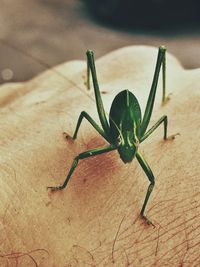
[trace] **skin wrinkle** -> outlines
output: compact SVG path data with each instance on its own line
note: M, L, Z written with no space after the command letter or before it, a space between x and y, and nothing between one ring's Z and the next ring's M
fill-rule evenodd
M137 235L135 240L137 240L133 243L139 243L138 240L139 238L137 237L142 237L142 234L145 233L146 229L146 225L145 225L141 222L140 221L139 214L136 219L137 220L135 220L133 225L137 223L139 223L139 225L137 225L136 231L132 231L129 235L125 236L127 238L138 233L138 235ZM144 225L144 228L138 230L138 226L140 225ZM153 234L155 232L154 229L151 229L151 233Z
M185 252L182 248L181 250L174 254L174 258L175 258L177 263L182 264L182 256L183 258L184 254L186 251ZM170 262L172 262L172 259L170 258L166 259Z
M110 258L109 257L108 255L107 257L103 258L101 262L99 264L103 262L103 260L104 262L106 258ZM120 250L120 248L118 249L116 249L115 252ZM116 259L116 256L115 257Z
M155 234L156 230L155 230L149 234L146 236L144 236L146 237L140 240L139 241L138 243L142 244L146 244L146 242L150 242L149 241L149 237L150 238L153 236L151 235L155 236ZM151 238L150 241L152 241L156 240L157 238L158 237L154 237L152 240ZM142 236L141 234L140 236ZM142 241L146 241L144 242Z
M188 230L188 235L192 233L196 230L200 228L200 225L196 225L198 226L194 228L189 232ZM200 236L200 232L194 236L197 236L195 237Z
M137 232L139 236L141 234L139 231L139 234L137 229L137 231L133 231L132 229L131 233L128 233L125 237L121 238L118 238L118 241L124 241L129 238L130 238L130 236L134 234L134 236ZM125 230L118 235L120 236L126 232L127 231L131 229L130 225L129 227L125 228ZM137 237L134 239L136 240L135 243L137 242ZM144 230L145 229L141 230L143 233ZM132 245L131 246L132 248Z
M117 191L115 191L109 196L109 200L111 200L111 202L113 201L112 196L113 196L119 192L121 191L121 187L124 185L121 185L120 187L115 190ZM103 205L105 210L107 210L107 212L110 212L110 208L114 205L116 205L116 203L112 204L114 203L109 204L111 205L107 207L105 206L107 205ZM132 206L133 205L134 207L134 204L136 201L133 202L133 200L130 205ZM104 214L105 216L105 213Z
M184 209L184 212L190 211L197 208L198 207L200 207L200 205L197 205L199 206L195 206L193 209L193 207L189 209L186 210ZM179 209L183 208L186 208L185 207L185 205L184 205L180 207L177 207L177 211L176 214L179 214L178 208ZM152 213L153 215L154 216L160 212L158 211ZM183 209L182 210L181 212L180 210L181 215L183 212L183 210ZM179 201L179 203L182 203L182 201ZM173 201L175 199L174 197ZM162 218L161 216L160 218ZM173 203L172 204L173 206ZM153 210L153 207L152 208ZM150 209L151 211L151 208Z
M155 252L155 256L157 256L158 252L159 244L160 234L159 236L160 230L161 227L159 225L158 231L157 240Z
M176 204L179 203L177 204L182 203L183 203L183 200L181 200L177 202L176 200ZM186 198L188 197L184 198L184 200L189 200L192 198L190 197ZM185 203L184 205L179 207L180 209L184 207L185 207ZM154 206L150 208L150 210L154 208L155 206L154 204ZM170 200L174 200L177 198L175 197ZM157 212L154 212L153 215L157 214ZM165 203L165 201L164 201L160 203ZM180 191L179 194L181 193ZM186 211L188 210L183 210ZM178 213L177 211L176 213ZM158 204L159 206L159 203Z
M179 234L179 232L177 233L178 232L175 233L165 240L165 242L169 241L169 240L178 234ZM159 235L160 238L166 235L166 233L167 235L169 231L165 231L164 233ZM156 239L155 237L155 239L151 240L153 239L149 240L147 241L150 242L151 242ZM185 230L191 226L186 226L188 227L184 228L184 230ZM185 223L181 223L178 227L179 227L180 226L184 224ZM141 244L146 244L143 242L141 242ZM193 217L191 220L192 222ZM187 222L188 221L184 222L187 223ZM174 229L178 228L177 227L175 228Z
M136 232L135 231L130 234L127 234L126 236L122 238L118 238L118 241L124 241L130 237L130 235L134 233L135 235ZM128 227L126 227L121 233L120 232L118 236L120 236L125 233L129 230L130 230L131 226ZM132 210L131 213L132 215ZM127 215L126 218L128 217Z
M175 255L179 252L182 251L183 246L186 242L187 244L187 240L184 240L184 241L175 246L167 251L158 258L155 260L158 262L162 260L163 258L167 256L167 254L169 254L172 250L173 252L173 255ZM174 251L178 248L180 248L180 251L179 251L175 253ZM151 255L153 254L149 255L149 256L153 256Z
M139 231L132 231L131 233L126 235L125 237L119 238L118 237L118 241L122 241L132 235L134 235ZM130 229L130 226L129 228L125 228L125 230L120 233L119 236L123 235L126 231ZM142 230L145 231L145 228ZM141 233L138 234L141 236ZM137 218L138 220L138 217ZM137 238L136 239L137 241Z
M143 250L143 249L144 248L140 249ZM150 256L152 256L151 254ZM152 241L152 240L151 239L151 241Z
M163 259L163 258L167 256L167 253L168 255L171 251L175 252L173 254L174 256L178 253L183 250L183 246L181 245L185 245L186 242L187 244L187 240L185 240L183 241L174 247L172 248L174 249L168 249L170 250L166 251L167 252L156 259L157 261L158 262ZM148 255L143 258L144 259L148 259L146 258L152 257L153 253L152 253ZM178 248L181 247L180 251L179 251L175 253L177 247Z
M158 209L157 211L156 208L163 208L163 205L170 205L167 203L171 203L169 202L174 201L174 203L176 198L174 198L176 197L165 200L157 202L150 207L148 211L151 212L152 216L155 216L160 213Z
M197 257L193 259L193 263L197 263L197 264L193 266L199 266L200 260L198 264L197 260L200 259L200 255L197 256Z
M183 203L181 201L178 203ZM185 206L184 204L183 209ZM174 205L174 203L171 204ZM176 213L179 214L179 212ZM188 211L190 211L189 209ZM195 206L195 208L196 208L196 207ZM185 210L184 211L185 213ZM187 210L186 209L186 211L187 211ZM170 222L169 223L170 225Z
M130 245L127 247L126 245L126 250L131 250L129 249L134 248L135 245L139 243L138 240L139 239L136 237L134 242ZM140 233L138 230L138 238L140 235L143 236L141 235L145 232L145 228L143 228L143 229ZM138 252L138 251L130 253L129 252L129 256ZM129 237L129 239L132 234L131 232ZM135 231L134 235L136 233ZM126 243L129 244L129 242Z
M12 212L11 211L11 205L10 206L10 212L8 208L6 213L8 218L8 214L9 216L9 225L12 225L13 224L12 230L13 234L14 234L19 237L20 240L20 236L21 237L19 232L18 234L16 230L15 232L15 228L17 228L17 222L14 217ZM7 237L6 236L8 243L9 241L9 247L12 248L13 246L11 236L10 239L8 234ZM15 199L15 204L16 202L20 203L20 200L18 196L17 195L17 199ZM9 231L6 229L10 227L6 227L9 226L5 224L6 228L5 226L5 232ZM4 216L4 220L6 224L6 219ZM22 210L21 208L20 211ZM11 204L11 201L10 203ZM19 206L20 208L20 205ZM18 212L19 214L19 211Z
M169 238L165 240L166 242L178 234L180 233L174 233L174 234L169 237ZM188 227L184 228L184 230L186 230L191 226L186 226ZM177 228L180 226L184 224L185 223L182 224L177 226ZM191 222L193 219L192 217ZM188 222L187 220L186 224Z
M186 226L185 224L184 231L185 235L186 245L185 253L183 253L180 261L181 263L179 264L182 264L182 266L185 261L185 259L189 250L188 233L187 235Z

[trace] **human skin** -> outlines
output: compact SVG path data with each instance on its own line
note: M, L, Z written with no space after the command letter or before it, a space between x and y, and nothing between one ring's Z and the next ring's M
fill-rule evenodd
M63 132L72 135L80 112L85 110L98 122L93 90L86 92L83 76L86 70L86 63L81 61L69 62L58 67L54 70L50 70L27 82L18 84L8 84L0 87L0 141L1 145L0 168L0 217L1 221L0 240L0 266L26 266L59 267L110 266L153 267L173 266L196 267L200 265L200 166L199 162L200 154L200 69L185 71L174 57L167 53L167 94L172 93L167 105L161 106L161 81L158 87L155 104L151 121L151 126L163 115L168 115L168 135L180 133L174 140L163 141L163 124L138 147L150 166L155 176L155 186L146 208L146 216L154 223L155 227L146 224L139 216L149 182L136 159L129 164L124 164L116 151L81 160L66 188L62 191L52 192L47 190L47 186L56 186L63 183L75 156L88 149L107 145L106 141L96 132L88 122L83 121L76 141L67 140ZM137 96L143 111L150 90L157 54L157 48L139 46L125 48L115 51L96 61L98 78L106 111L108 112L114 96L121 90L129 89Z

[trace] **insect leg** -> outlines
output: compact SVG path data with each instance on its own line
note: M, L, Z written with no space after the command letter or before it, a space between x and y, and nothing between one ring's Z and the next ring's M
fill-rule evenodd
M168 120L166 115L165 115L161 117L156 124L145 133L140 140L140 142L142 142L151 134L156 130L161 123L164 123L164 140L168 139L167 138L167 130Z
M97 148L89 150L79 154L80 155L76 156L73 162L70 170L63 184L64 185L53 187L47 187L47 189L51 189L51 191L61 190L65 188L67 185L77 165L79 161L79 160L83 159L100 154L108 152L116 149L118 147L111 145L110 145L106 147Z
M73 137L73 139L76 139L77 138L77 134L80 126L83 119L83 118L87 119L90 123L96 130L99 134L109 142L109 139L106 134L97 124L90 116L89 114L84 111L82 112L81 113L78 120L75 131Z
M148 178L150 182L149 186L148 187L144 202L142 208L140 212L141 217L149 224L150 224L154 225L145 217L144 213L146 206L152 191L154 187L155 182L154 180L154 176L148 164L142 155L138 152L137 151L136 157L138 161Z
M107 135L108 137L110 133L110 128L107 120L101 96L98 83L96 71L94 59L94 55L93 51L89 50L86 52L87 58L87 60L89 68L91 71L93 82L94 89L96 102L97 108L98 113L101 124L103 129ZM88 80L89 78L89 73L88 75ZM88 82L89 84L89 81Z
M88 56L87 58L87 75L86 86L89 91L90 89L91 86L90 85L90 70Z
M162 64L162 85L163 89L162 96L162 104L164 104L167 99L166 98L166 49L164 46L165 51L164 49L164 54Z
M165 79L166 81L165 75L166 71L165 70L165 65L166 67L165 60L166 48L163 46L159 47L155 71L152 84L145 111L144 116L142 121L141 130L142 135L144 135L149 123L153 109L157 87L159 76L161 65L163 65L163 95L162 100L164 104L165 98Z

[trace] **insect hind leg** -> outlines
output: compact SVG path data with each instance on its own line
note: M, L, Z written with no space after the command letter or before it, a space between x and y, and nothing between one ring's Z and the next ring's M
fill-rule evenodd
M160 71L161 65L162 67L163 73L162 71L163 77L163 89L162 102L163 104L166 100L166 95L165 97L166 91L166 49L164 46L160 46L159 49L157 58L155 71L151 87L147 103L145 110L144 116L142 122L141 128L142 132L142 136L144 134L149 124L150 119L152 114L157 88Z

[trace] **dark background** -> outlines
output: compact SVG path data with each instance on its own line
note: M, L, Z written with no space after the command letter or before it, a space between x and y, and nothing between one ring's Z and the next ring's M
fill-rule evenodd
M108 1L54 0L0 0L0 38L4 42L0 41L0 82L13 81L20 81L29 79L46 68L33 58L37 58L47 65L52 66L73 59L85 59L85 50L90 49L95 51L96 58L101 56L112 50L125 46L132 45L139 45L144 44L158 47L163 44L167 47L168 51L172 53L181 61L185 68L195 68L200 67L200 52L199 9L197 1L195 0L189 2L176 0L172 1L156 0L152 1L126 1L112 0ZM29 55L24 55L21 51Z

